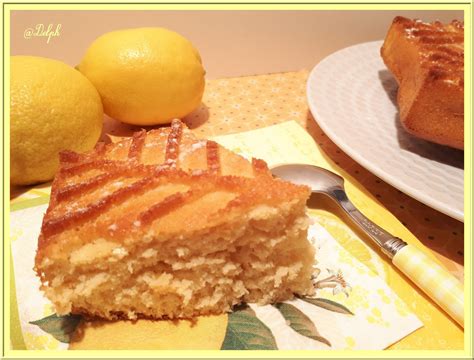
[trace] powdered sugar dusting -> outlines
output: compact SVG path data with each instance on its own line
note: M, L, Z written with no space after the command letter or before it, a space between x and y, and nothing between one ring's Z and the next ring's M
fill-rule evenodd
M192 151L195 151L206 146L207 141L198 141L200 142L193 143L191 146Z

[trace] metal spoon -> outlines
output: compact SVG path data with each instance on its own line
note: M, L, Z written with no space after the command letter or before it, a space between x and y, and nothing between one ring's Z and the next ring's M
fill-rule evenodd
M400 270L455 320L464 327L464 296L463 285L451 274L426 255L423 251L412 245L408 244L399 238L394 236L371 221L356 208L349 199L344 189L344 179L335 173L313 165L297 164L290 164L273 167L271 171L273 175L297 184L306 185L310 187L313 193L320 193L328 196L338 204L360 229L366 233L382 250L392 261L395 266Z

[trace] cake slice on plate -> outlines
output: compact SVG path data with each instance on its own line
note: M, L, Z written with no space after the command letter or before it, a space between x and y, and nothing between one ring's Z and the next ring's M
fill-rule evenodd
M401 123L408 132L418 137L437 143L460 149L464 148L464 23L455 20L448 24L443 24L439 22L429 23L396 16L389 30L381 50L382 57L387 67L393 74L399 84L398 99Z
M265 304L289 299L296 295L310 295L313 291L311 277L314 260L314 249L307 239L308 218L305 213L305 204L311 189L273 178L264 162L254 159L250 162L211 141L196 139L180 121L173 121L171 127L134 134L132 138L111 144L100 144L91 153L81 154L62 152L60 169L52 185L51 200L43 221L36 259L35 269L42 282L42 289L55 307L58 314L77 313L109 319L146 317L151 318L188 318L200 315L227 312L234 305L244 301Z

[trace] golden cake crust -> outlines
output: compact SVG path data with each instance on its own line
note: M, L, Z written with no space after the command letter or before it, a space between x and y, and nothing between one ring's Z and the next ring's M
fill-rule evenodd
M381 50L382 57L389 70L393 73L399 85L398 100L401 123L407 131L416 136L430 141L460 149L464 149L464 26L463 22L455 20L448 24L443 24L439 22L428 23L396 16L389 30Z
M85 154L62 152L60 158L60 169L53 182L50 204L43 220L36 259L37 272L42 277L42 262L45 257L51 258L60 257L66 249L85 244L99 238L112 240L116 243L127 241L129 247L135 242L141 242L144 236L153 236L164 239L188 233L207 232L223 223L228 222L247 211L255 204L272 206L286 201L306 201L310 192L309 188L274 179L264 161L255 159L250 162L210 140L198 140L176 119L169 128L137 132L132 138L109 144L98 144L94 150ZM196 199L208 198L213 205L206 207ZM182 225L186 218L186 227Z

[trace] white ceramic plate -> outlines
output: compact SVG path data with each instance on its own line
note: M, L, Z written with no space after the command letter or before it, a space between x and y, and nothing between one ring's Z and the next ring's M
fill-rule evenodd
M312 70L307 83L307 96L310 109L318 124L334 143L361 165L388 183L421 202L463 222L464 152L418 139L406 133L400 124L396 99L397 83L385 66L380 56L381 40L352 46L333 53L322 61Z

